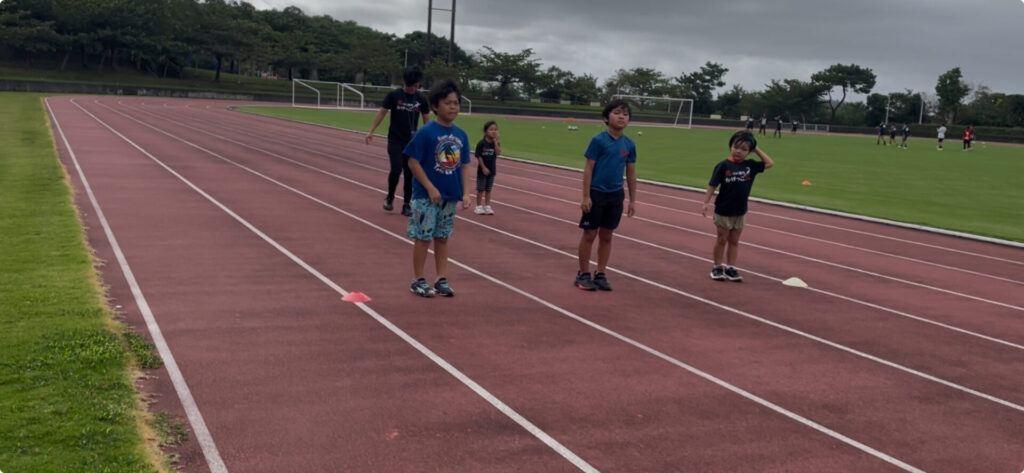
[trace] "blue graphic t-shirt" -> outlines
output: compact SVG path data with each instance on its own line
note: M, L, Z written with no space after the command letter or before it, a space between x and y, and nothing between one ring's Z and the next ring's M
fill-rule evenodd
M614 192L622 189L624 171L627 163L636 162L636 149L633 141L625 135L615 139L608 132L604 131L593 137L584 155L588 159L595 161L594 169L590 188L605 192Z
M461 166L470 164L469 140L467 134L456 126L446 127L441 125L435 120L426 124L415 133L403 152L405 156L418 161L424 170L429 180L440 191L443 201L461 201L463 197L463 187ZM413 199L429 199L428 193L418 180L413 180Z

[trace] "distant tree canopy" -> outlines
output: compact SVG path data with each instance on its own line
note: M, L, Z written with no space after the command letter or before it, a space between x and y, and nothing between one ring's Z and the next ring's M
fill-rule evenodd
M447 39L416 30L400 37L326 15L310 16L295 6L261 11L241 0L1 0L0 5L0 60L15 60L32 67L89 69L99 72L128 68L167 79L187 76L189 67L213 70L216 82L223 72L374 84L398 84L404 67L416 65L424 68L426 86L439 77L458 79L468 92L503 101L538 98L583 104L605 101L616 94L693 99L696 116L717 113L735 119L748 115L850 125L874 126L885 117L887 103L890 121L915 121L919 115L955 123L1001 126L1024 126L1024 96L994 92L982 85L976 87L969 103L963 103L971 91L957 66L938 77L934 96L909 90L885 95L871 93L877 79L872 69L853 64L836 64L811 75L809 81L791 78L773 78L760 92L736 86L715 96L729 68L710 60L693 72L671 76L651 67L620 68L602 83L593 75L576 73L551 64L544 69L531 48L509 53L486 46L471 54ZM866 95L863 102L846 103L850 93ZM447 60L450 45L454 54L452 65ZM429 43L431 64L425 63Z

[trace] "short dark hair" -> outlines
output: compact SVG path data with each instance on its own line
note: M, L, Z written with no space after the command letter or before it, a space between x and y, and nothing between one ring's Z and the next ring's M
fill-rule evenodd
M750 146L750 150L751 152L755 150L757 145L757 141L753 134L745 131L738 131L732 135L729 140L729 144L730 150L734 144L741 142L748 142Z
M402 75L404 84L407 86L411 86L417 83L421 82L423 76L422 72L418 66L411 66L404 69Z
M604 123L608 123L608 116L611 115L611 111L617 109L624 106L626 107L626 112L633 118L633 111L630 107L630 102L626 101L621 98L616 98L616 99L609 101L607 105L604 105L604 109L601 113L601 117L604 117Z
M483 132L486 133L490 126L493 125L497 125L496 121L492 120L488 120L483 126Z
M461 101L461 91L457 84L452 79L447 79L439 82L432 87L429 92L428 100L431 107L436 107L439 105L440 101L452 93L454 92Z

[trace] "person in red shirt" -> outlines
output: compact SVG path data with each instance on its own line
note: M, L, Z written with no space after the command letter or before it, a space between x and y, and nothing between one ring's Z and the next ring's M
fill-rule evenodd
M972 142L974 138L973 127L968 125L963 132L963 150L968 151L972 149Z

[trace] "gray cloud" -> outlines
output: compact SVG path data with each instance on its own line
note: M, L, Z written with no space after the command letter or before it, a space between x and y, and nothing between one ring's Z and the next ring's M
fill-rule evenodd
M670 77L695 70L709 60L730 68L725 82L756 91L772 79L795 78L808 81L810 74L836 63L853 63L873 69L879 79L874 91L883 93L908 89L933 93L938 75L958 65L969 83L1008 93L1024 93L1021 22L1024 18L1024 4L1019 0L646 0L464 0L457 3L456 41L463 49L474 53L486 45L508 53L531 47L544 66L553 65L578 73L590 73L603 81L619 69L650 66ZM353 1L302 0L254 0L256 8L282 8L293 4L309 14L326 14L398 35L427 28L427 0ZM442 36L448 36L448 13L434 12L434 32ZM435 7L449 8L450 1L434 0Z

